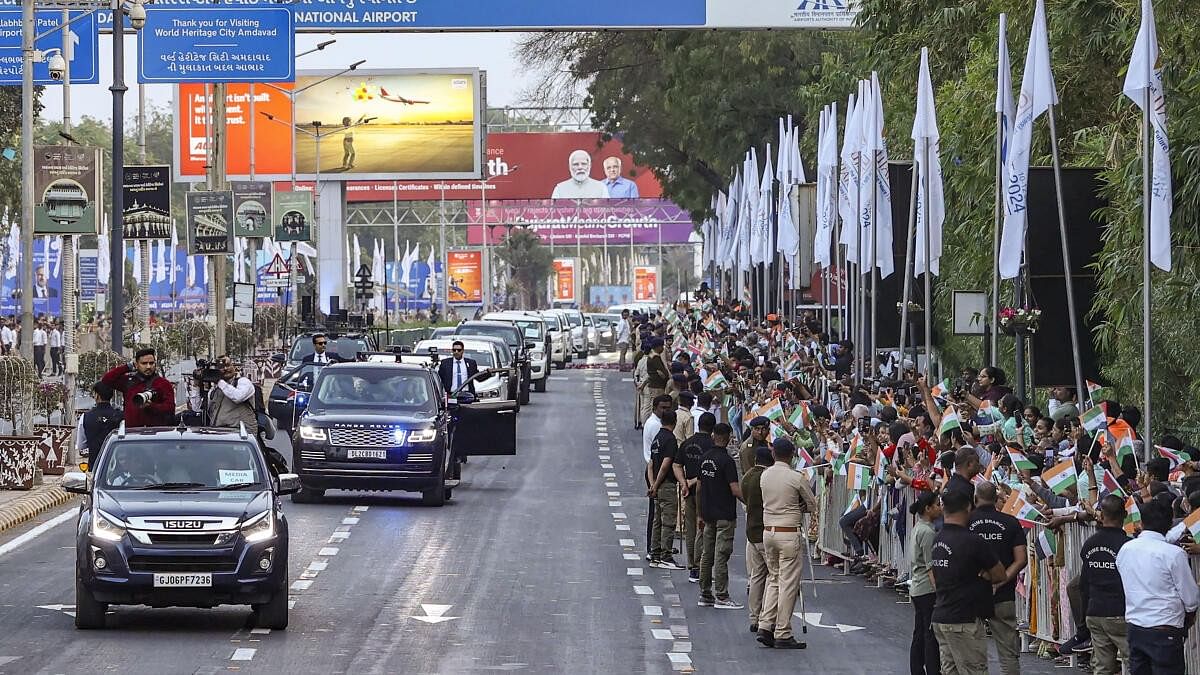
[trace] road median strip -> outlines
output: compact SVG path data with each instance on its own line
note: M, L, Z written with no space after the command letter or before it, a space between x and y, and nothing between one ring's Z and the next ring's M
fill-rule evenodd
M34 518L41 513L65 504L72 500L73 495L61 489L57 480L52 483L47 483L34 488L25 494L0 505L0 533Z

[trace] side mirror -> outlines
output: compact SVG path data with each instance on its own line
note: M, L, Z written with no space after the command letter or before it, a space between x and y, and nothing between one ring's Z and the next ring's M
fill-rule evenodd
M299 475L292 473L285 473L278 476L278 494L283 495L287 495L297 493L301 488L301 484Z
M60 487L67 492L75 494L88 494L88 479L86 474L82 472L73 471L65 473L60 483Z
M286 363L287 359L286 355L280 353L276 353L278 354L273 354L270 358L271 361L282 365Z

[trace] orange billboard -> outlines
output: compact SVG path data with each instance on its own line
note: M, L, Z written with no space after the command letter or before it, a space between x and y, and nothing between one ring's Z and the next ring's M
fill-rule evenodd
M634 302L657 303L659 286L657 266L635 266L633 270L634 282Z
M446 267L447 301L451 304L479 304L483 303L484 289L483 253L481 249L448 250Z
M293 87L292 83L258 84L254 85L254 103L251 107L250 84L232 83L226 85L227 160L226 168L229 179L244 179L250 176L251 119L254 119L255 157L255 176L289 176L292 172L292 119L289 95L285 92ZM201 83L187 83L177 85L174 122L174 164L177 182L197 182L204 179L208 148L208 125L212 115L212 86Z
M576 260L572 258L560 258L553 261L553 269L555 277L554 298L554 303L568 303L573 304L578 301L576 291Z

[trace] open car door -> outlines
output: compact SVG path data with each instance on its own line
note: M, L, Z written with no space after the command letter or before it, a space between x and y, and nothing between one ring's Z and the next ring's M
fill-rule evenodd
M452 439L452 452L455 457L474 456L499 456L516 454L516 434L517 402L512 400L462 403L452 409L453 424Z

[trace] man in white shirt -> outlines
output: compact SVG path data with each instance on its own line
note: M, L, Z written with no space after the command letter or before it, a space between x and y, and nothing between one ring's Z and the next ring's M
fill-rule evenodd
M52 375L60 375L64 374L64 365L63 361L64 349L64 337L61 324L56 322L50 329L49 342Z
M10 325L9 320L3 319L0 328L0 346L4 355L10 355L15 352L17 337L17 333Z
M1152 499L1141 505L1142 531L1137 538L1124 545L1117 554L1116 562L1124 590L1129 654L1128 672L1139 675L1144 673L1184 675L1185 671L1184 644L1200 607L1200 590L1190 570L1187 554L1177 546L1167 543L1164 536L1172 522L1171 507L1164 501Z
M657 397L652 401L651 414L644 420L642 428L643 432L643 457L648 467L651 462L651 446L658 433L662 428L661 415L666 412L675 408L674 400L668 395L664 394ZM649 501L649 507L647 519L647 560L649 560L652 546L652 532L655 519L655 498L651 497Z
M621 311L621 316L616 328L616 342L619 352L619 368L623 373L626 369L626 356L630 345L631 331L631 327L629 321L629 310L627 309Z
M48 344L48 334L43 320L35 325L33 332L32 339L35 366L39 379L43 375L45 368L46 349Z

